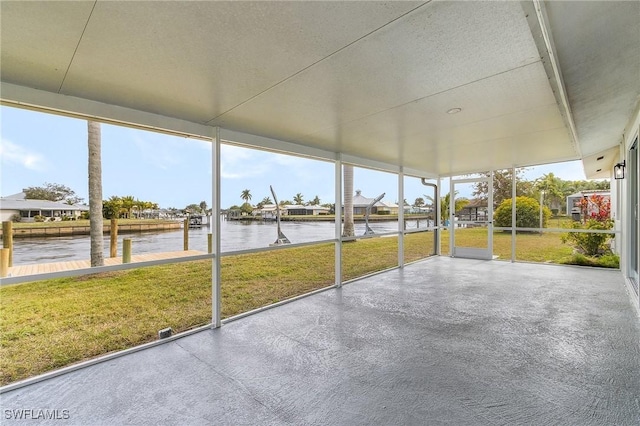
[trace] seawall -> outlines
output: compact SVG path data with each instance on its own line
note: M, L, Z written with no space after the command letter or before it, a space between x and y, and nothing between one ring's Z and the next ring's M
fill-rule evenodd
M65 226L63 227L44 227L22 228L13 228L13 238L56 237L82 235L90 235L90 226ZM165 223L135 224L118 224L118 234L165 231L181 229L183 223L179 222L169 222ZM103 225L103 234L110 234L110 225ZM3 233L0 230L0 235Z

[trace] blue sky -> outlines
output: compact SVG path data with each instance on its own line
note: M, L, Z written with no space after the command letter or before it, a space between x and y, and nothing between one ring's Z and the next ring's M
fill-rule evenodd
M211 205L211 145L207 142L116 126L102 124L103 198L131 195L142 200L156 202L162 207L183 208L189 204L205 201ZM1 137L0 144L0 195L5 196L16 193L29 186L41 186L46 182L66 185L87 201L87 123L83 120L2 106L0 110ZM323 203L334 203L334 167L332 163L232 146L223 145L221 155L222 169L222 208L241 203L240 194L243 189L250 189L252 196L251 202L255 204L270 194L269 185L273 185L279 200L291 200L297 192L302 193L306 202L317 195ZM397 180L393 174L357 168L354 175L354 189L361 189L364 196L373 197L385 192L385 201L398 202ZM580 161L529 168L525 175L529 180L550 172L564 179L571 180L585 179ZM405 183L405 197L411 204L416 198L430 193L416 178L406 178Z

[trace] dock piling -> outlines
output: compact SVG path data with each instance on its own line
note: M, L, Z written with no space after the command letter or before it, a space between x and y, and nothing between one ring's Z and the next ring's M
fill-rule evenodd
M131 263L132 242L132 240L128 238L124 239L123 240L123 250L122 263Z
M13 266L12 262L13 256L13 238L12 221L2 221L3 243L3 248L9 250L8 255L8 268Z
M213 251L213 235L212 233L208 233L207 237L208 243L208 252L210 255Z
M187 219L184 219L184 251L188 251L189 249L189 238L188 234L189 230L189 218L185 218Z
M2 248L1 250L0 248L0 278L2 278L7 277L8 273L9 263L10 250L6 248Z
M116 219L111 219L110 226L110 257L113 258L117 257L117 248L118 226L118 220Z

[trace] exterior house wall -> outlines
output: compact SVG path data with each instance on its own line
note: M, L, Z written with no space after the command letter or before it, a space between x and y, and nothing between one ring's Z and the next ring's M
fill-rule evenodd
M633 188L640 188L640 174L633 175L630 166L631 162L630 151L633 144L640 135L640 101L625 128L620 148L619 162L626 161L625 179L615 180L612 173L612 194L615 186L615 192L618 199L612 206L616 209L615 216L615 229L620 232L616 238L615 249L620 255L620 268L626 279L629 289L629 294L636 308L640 313L640 295L638 289L638 282L637 271L633 271L633 264L632 257L635 250L635 265L640 265L640 251L637 247L640 240L640 212L634 212L639 207L632 205L630 197ZM635 150L636 161L640 162L640 147ZM635 222L635 235L633 235L633 222Z
M625 178L616 182L619 187L618 194L620 198L618 207L619 217L616 221L616 229L620 229L621 235L620 242L615 245L620 249L621 266L621 270L626 278L629 285L631 298L636 308L640 311L640 296L636 291L638 283L632 284L631 258L633 250L632 245L636 245L635 256L635 261L636 265L640 265L640 251L636 248L640 240L640 212L634 212L639 207L631 205L630 195L632 178L635 182L635 188L640 188L640 174L633 176L630 172L629 166L631 162L630 154L630 150L635 140L640 137L640 102L639 102L625 129L621 149L619 161L626 161ZM632 221L636 222L636 235L631 235L632 231ZM635 149L636 156L640 155L640 149Z
M14 215L18 214L19 215L20 214L19 210L15 210L1 209L0 212L0 221L10 221Z

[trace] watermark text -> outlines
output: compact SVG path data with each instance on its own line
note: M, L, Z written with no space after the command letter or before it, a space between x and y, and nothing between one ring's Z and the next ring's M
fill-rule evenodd
M70 411L66 409L27 409L22 408L18 409L3 409L3 415L4 419L9 420L66 420L70 419Z

